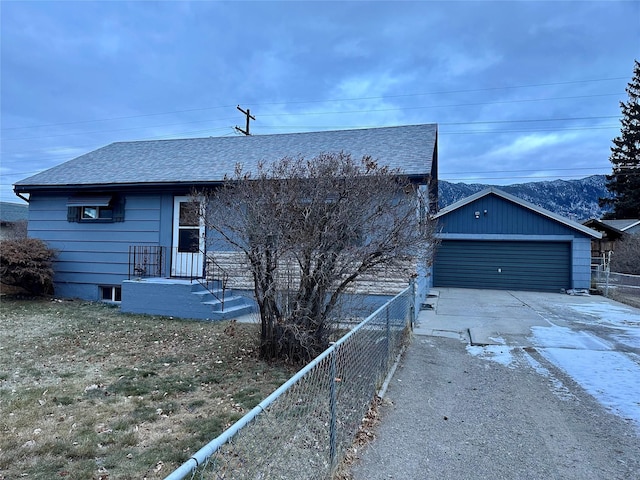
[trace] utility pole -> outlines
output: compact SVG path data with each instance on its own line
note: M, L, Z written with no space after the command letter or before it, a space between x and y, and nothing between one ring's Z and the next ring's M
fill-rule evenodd
M255 121L255 117L250 114L250 109L244 110L238 105L236 108L246 116L246 128L247 129L243 130L237 126L235 126L235 129L247 136L250 135L250 121L251 119Z

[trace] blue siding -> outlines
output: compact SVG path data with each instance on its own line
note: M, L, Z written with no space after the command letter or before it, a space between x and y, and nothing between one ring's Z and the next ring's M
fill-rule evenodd
M159 199L160 203L159 220L159 245L170 247L172 245L173 227L173 209L174 195L170 193L166 193L161 195ZM170 255L168 255L168 259L170 262ZM167 270L170 266L166 264Z
M440 232L444 233L489 234L551 235L577 235L576 231L536 212L500 198L493 194L489 194L445 215L439 219ZM480 212L480 217L476 219L475 212Z
M586 237L575 237L572 243L572 288L579 289L589 289L591 285L591 240Z
M58 252L55 264L55 282L56 294L67 297L77 297L92 300L99 300L99 285L120 285L122 281L128 278L128 250L130 245L161 245L170 246L171 239L172 197L170 202L165 201L165 196L136 194L126 195L125 218L124 222L107 223L79 223L67 221L67 200L69 195L48 195L33 193L31 197L30 206L29 236L43 240ZM161 229L161 224L168 216L169 224Z

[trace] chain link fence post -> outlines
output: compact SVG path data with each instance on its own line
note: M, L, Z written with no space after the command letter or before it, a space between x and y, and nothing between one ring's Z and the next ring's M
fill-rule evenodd
M330 462L332 471L334 470L337 464L336 426L337 414L337 399L336 384L337 378L336 363L337 351L334 349L331 356L330 367L330 433L329 431L330 439Z
M411 294L409 310L410 314L410 328L413 333L416 316L416 280L411 278L410 283L410 290Z
M386 315L386 344L387 348L386 363L388 366L389 359L391 355L391 338L390 317L389 306L387 305L385 309Z

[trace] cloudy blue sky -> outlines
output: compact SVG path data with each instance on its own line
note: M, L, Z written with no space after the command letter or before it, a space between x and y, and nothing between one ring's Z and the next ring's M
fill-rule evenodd
M1 201L20 201L12 192L12 183L114 141L236 135L234 127L245 123L236 105L251 109L257 120L250 127L255 135L438 122L440 178L452 181L508 184L543 179L571 179L610 172L609 153L612 138L619 134L620 101L627 98L624 90L632 75L634 58L640 58L640 1L498 2L483 1L349 2L205 2L19 2L1 1Z

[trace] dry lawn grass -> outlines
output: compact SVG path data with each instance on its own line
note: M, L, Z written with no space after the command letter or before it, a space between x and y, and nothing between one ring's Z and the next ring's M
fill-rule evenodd
M284 365L269 365L257 359L258 325L231 322L207 323L148 316L123 314L114 306L76 301L15 299L4 295L0 305L0 480L23 478L34 479L152 479L163 478L290 377L293 371Z
M612 299L622 303L626 304L635 308L640 308L640 290L626 289L620 289L617 291L610 291L609 296Z

